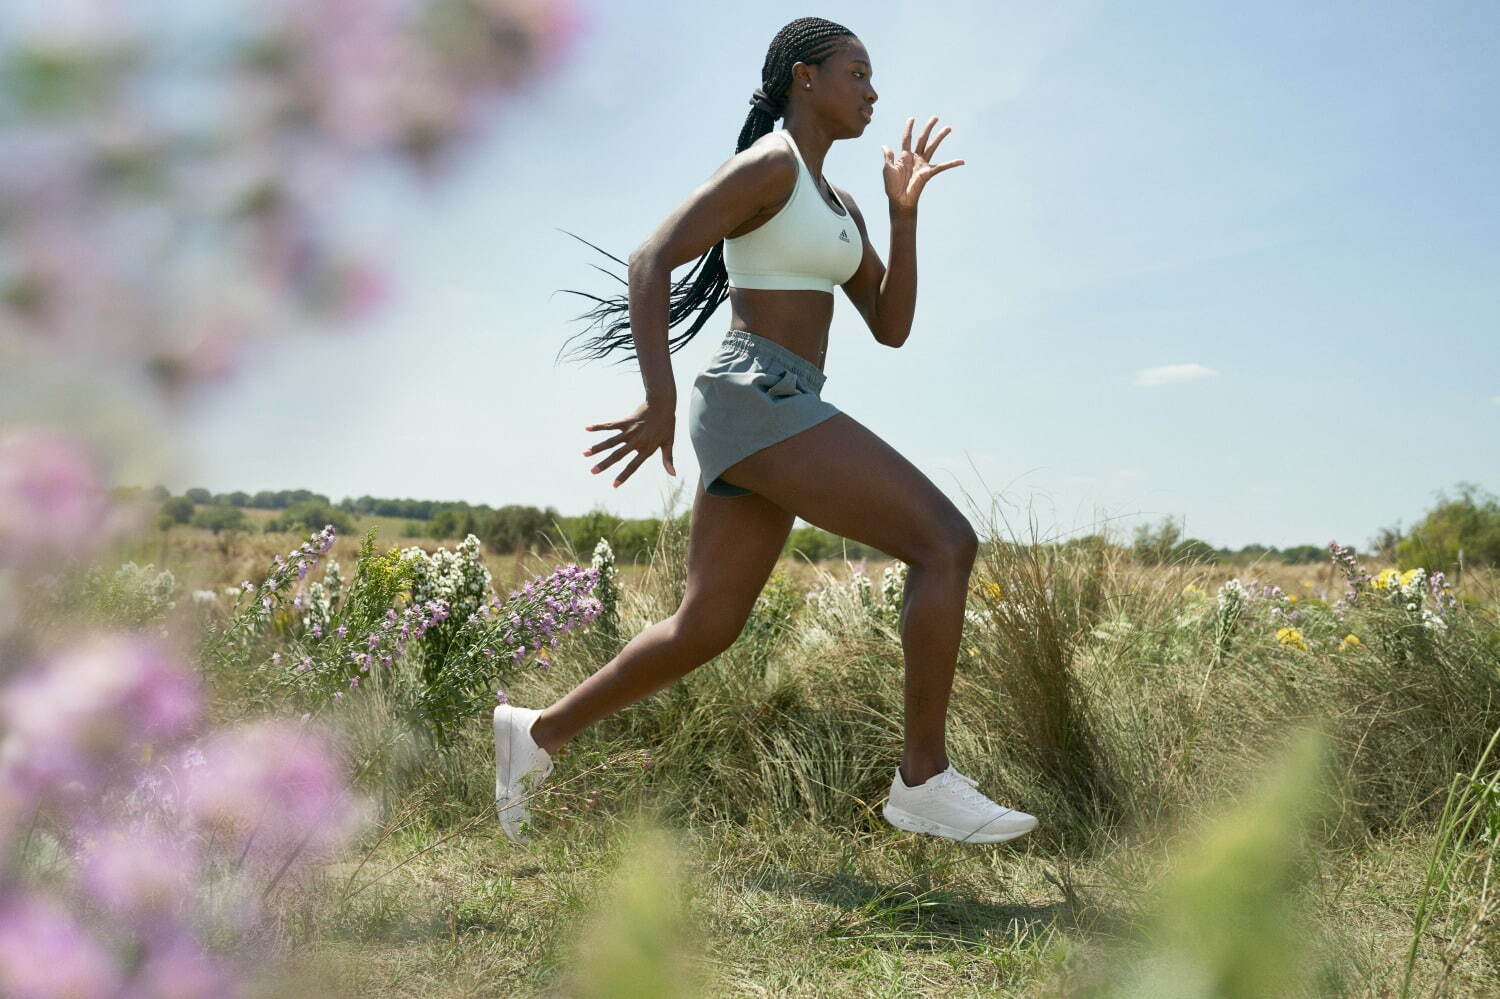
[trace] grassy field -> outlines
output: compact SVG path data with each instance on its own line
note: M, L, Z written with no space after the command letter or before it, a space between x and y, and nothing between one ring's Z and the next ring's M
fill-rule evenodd
M1489 866L1500 815L1491 737L1500 729L1500 606L1493 572L1468 573L1447 609L1428 589L1405 600L1389 576L1338 618L1345 578L1337 566L1136 566L1116 554L985 544L977 565L949 720L949 757L991 797L1039 816L1038 830L1004 846L961 845L893 830L878 814L900 751L902 674L899 621L880 592L885 563L869 563L867 587L846 566L783 562L736 646L681 681L589 729L562 752L547 791L534 802L539 834L524 848L506 842L495 823L489 717L473 715L443 749L416 739L394 704L395 687L372 682L335 704L310 705L343 738L351 771L379 807L376 825L349 855L278 898L278 909L296 987L363 996L1500 995ZM650 565L621 567L618 638L592 626L564 636L546 669L529 667L504 680L511 702L541 707L607 661L621 640L674 611L683 585L685 539L667 535ZM182 593L258 580L302 535L222 536L180 526L127 556L173 571ZM280 617L241 662L203 664L219 719L310 707L259 688L263 656L294 636L295 625ZM555 563L534 557L485 559L499 596ZM167 627L199 627L205 610L180 598ZM332 553L350 578L359 538L341 537ZM377 550L409 544L392 520L379 525Z

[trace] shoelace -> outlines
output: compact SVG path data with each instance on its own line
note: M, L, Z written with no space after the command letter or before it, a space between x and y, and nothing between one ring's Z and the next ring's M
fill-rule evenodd
M960 797L973 804L985 808L993 807L995 803L981 792L977 791L977 781L951 767L938 776L946 786L953 786Z

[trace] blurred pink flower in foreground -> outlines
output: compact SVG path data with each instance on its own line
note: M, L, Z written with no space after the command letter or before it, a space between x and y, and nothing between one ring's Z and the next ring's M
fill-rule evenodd
M495 111L512 92L548 77L578 36L583 20L575 3L555 0L275 0L222 11L204 41L205 57L184 68L169 16L137 16L125 5L86 2L93 15L85 31L55 15L24 20L0 45L19 68L0 131L0 304L0 342L31 362L69 370L86 363L99 376L172 402L186 402L200 386L230 376L254 341L287 329L357 323L388 299L380 236L350 237L340 217L361 175L394 164L430 185L460 165L462 153L494 127Z
M28 568L64 555L87 556L108 540L106 528L111 524L112 507L104 485L104 468L96 449L88 442L60 428L45 426L11 428L0 434L0 563Z
M15 677L0 693L0 722L6 731L0 743L0 784L29 795L87 801L119 774L114 771L122 759L138 754L143 745L183 736L199 714L199 685L195 673L160 640L130 633L88 636L52 654L45 662Z
M204 763L189 770L184 781L182 809L217 838L227 837L235 850L251 858L279 864L292 857L302 861L319 858L349 842L370 818L368 803L356 797L346 784L334 746L322 732L289 719L269 719L218 732L200 747Z
M121 979L112 954L70 912L53 899L33 893L14 893L0 901L0 995L20 997L106 996L117 995Z
M179 934L154 950L138 972L131 986L124 994L127 999L159 999L164 996L179 999L222 999L248 994L241 984L244 974L227 962L203 951L200 944L191 936Z
M190 911L198 859L189 843L150 826L113 825L81 833L81 882L91 898L108 912L136 919L142 928L169 928Z
M263 925L261 908L278 882L360 834L374 809L348 787L335 745L324 734L287 719L201 734L198 673L164 641L138 634L41 634L49 617L29 612L52 595L46 577L96 557L145 526L156 505L108 496L115 477L177 444L172 422L198 386L232 377L242 358L284 330L362 320L389 298L394 279L384 271L378 235L347 236L339 220L362 179L389 165L412 167L421 181L436 181L492 123L497 98L549 71L579 30L572 0L270 0L182 18L166 9L135 15L130 4L83 0L18 13L0 36L0 219L0 568L0 997L230 997L271 965L252 944ZM79 405L62 405L51 385L78 386ZM238 877L227 895L216 873L227 863Z

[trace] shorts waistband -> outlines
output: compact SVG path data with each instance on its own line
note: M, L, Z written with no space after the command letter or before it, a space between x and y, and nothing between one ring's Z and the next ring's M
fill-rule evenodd
M746 330L731 329L725 335L721 349L738 354L749 354L777 360L802 379L816 392L820 392L827 378L826 374L810 361L781 344Z

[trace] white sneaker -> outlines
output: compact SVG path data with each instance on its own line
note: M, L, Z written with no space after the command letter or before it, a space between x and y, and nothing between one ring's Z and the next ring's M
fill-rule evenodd
M997 843L1014 839L1034 829L1038 823L1035 817L1027 813L1001 806L978 791L975 780L957 771L951 766L914 788L906 785L898 765L883 815L889 823L900 829L973 843Z
M510 704L500 704L494 710L494 733L496 768L495 792L498 818L503 832L512 842L524 843L529 840L529 808L523 799L540 787L552 770L553 762L551 755L534 741L530 733L531 726L543 710L518 707Z

